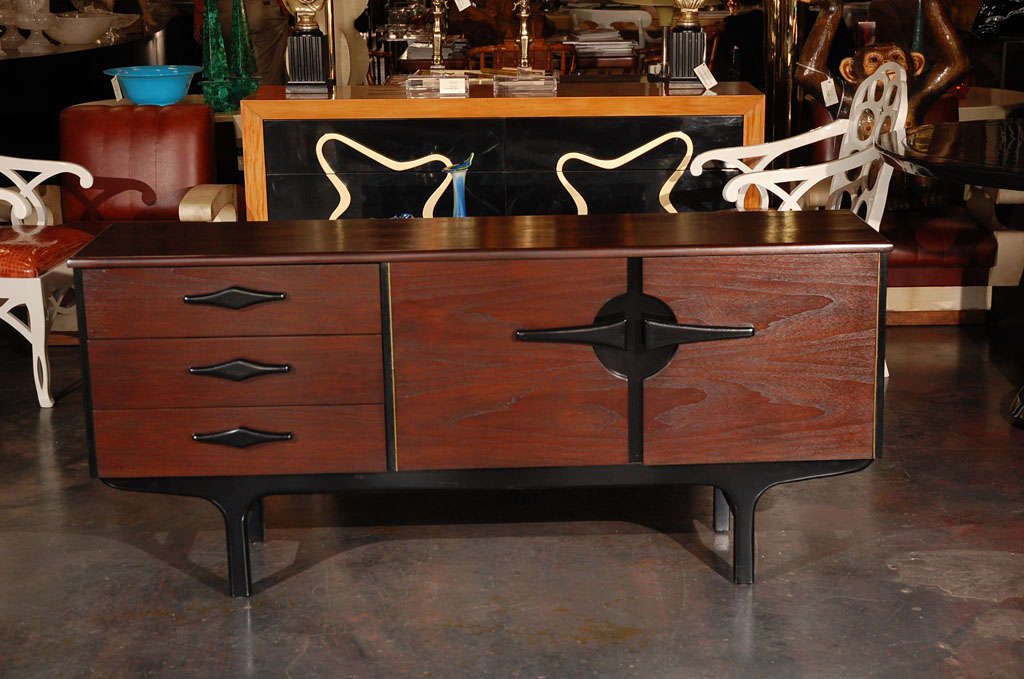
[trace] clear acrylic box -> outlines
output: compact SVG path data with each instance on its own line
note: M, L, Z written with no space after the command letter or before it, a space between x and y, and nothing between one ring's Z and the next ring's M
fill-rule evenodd
M515 75L494 75L493 93L495 97L518 97L555 96L557 89L558 79L557 75L549 75L539 71L533 71L521 68Z
M406 98L463 98L469 96L469 77L464 73L439 72L426 75L410 75L404 82Z

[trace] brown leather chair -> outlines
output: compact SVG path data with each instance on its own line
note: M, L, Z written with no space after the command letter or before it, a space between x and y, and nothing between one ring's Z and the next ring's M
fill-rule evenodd
M87 167L96 180L91 188L83 189L72 179L64 179L61 198L64 221L131 220L161 220L218 221L236 218L237 193L234 186L215 186L216 172L213 111L204 104L176 104L162 107L154 106L86 104L66 108L61 115L61 159Z

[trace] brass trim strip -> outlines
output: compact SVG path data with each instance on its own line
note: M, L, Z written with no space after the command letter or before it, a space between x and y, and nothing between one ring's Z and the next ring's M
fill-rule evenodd
M386 304L385 309L387 328L386 340L388 349L388 374L387 379L389 383L385 388L389 387L391 416L390 421L390 436L393 450L394 470L398 472L399 466L397 431L397 387L395 373L393 315L391 289L390 263L382 264L385 285L386 299L381 301Z

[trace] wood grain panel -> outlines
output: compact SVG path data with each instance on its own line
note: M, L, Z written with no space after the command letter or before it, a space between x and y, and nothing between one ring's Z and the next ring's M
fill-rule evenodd
M372 265L332 266L195 267L92 270L84 272L84 290L90 338L146 338L339 334L380 332L379 267ZM183 303L183 296L210 293L234 286L269 292L285 292L285 300L259 304L236 310Z
M644 263L645 291L669 303L680 322L719 325L753 324L756 334L753 338L681 345L669 366L645 382L645 463L653 465L728 462L871 458L874 454L878 284L880 259L874 254L646 259Z
M627 384L604 370L589 345L519 343L512 337L515 330L590 324L603 303L626 291L626 261L622 259L561 261L504 261L448 263L404 263L391 266L396 389L397 459L398 470L588 465L627 463Z
M268 210L263 117L258 112L243 109L241 117L244 178L244 195L247 220L267 220Z
M284 87L264 86L240 104L243 126L247 117L256 114L265 120L280 119L295 120L333 118L387 119L509 117L626 116L651 115L744 115L752 109L763 111L764 95L747 83L720 83L715 89L716 96L691 95L672 93L662 84L627 82L623 83L561 83L554 97L495 97L490 85L471 86L469 98L408 99L402 87L337 87L334 98L301 100L285 98Z
M348 473L385 471L384 416L380 404L331 407L283 407L172 409L93 411L98 476L102 478L126 477ZM239 426L274 432L292 432L292 440L259 444L241 449L192 441L192 434L227 430Z
M116 409L275 405L327 405L383 403L383 375L381 337L377 335L353 335L349 336L269 337L144 340L95 340L88 343L93 407L97 409ZM189 368L215 365L236 359L289 366L288 373L264 375L239 381L188 373Z

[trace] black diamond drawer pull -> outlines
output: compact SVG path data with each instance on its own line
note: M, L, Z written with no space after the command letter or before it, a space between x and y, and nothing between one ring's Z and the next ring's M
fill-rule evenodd
M287 297L284 292L266 292L232 286L216 292L197 295L185 295L183 301L187 304L216 306L236 310L257 304L283 300Z
M265 364L249 361L245 359L235 359L222 363L209 366L189 367L189 374L216 377L236 381L241 381L263 375L288 373L291 367L286 364Z
M627 321L623 319L616 322L583 326L552 329L528 330L516 330L515 337L519 341L535 342L576 343L607 346L625 350L626 346L626 333Z
M237 448L242 448L263 443L292 440L292 432L268 432L251 429L247 427L238 427L228 430L211 433L194 433L192 437L196 442L230 446Z
M754 335L754 327L706 326L688 325L645 319L643 323L644 333L644 345L647 350L682 344L750 337Z

